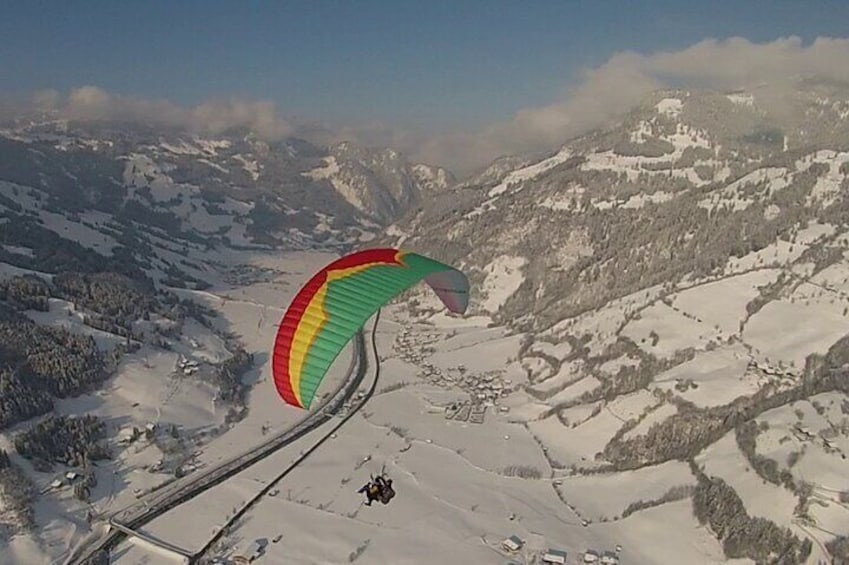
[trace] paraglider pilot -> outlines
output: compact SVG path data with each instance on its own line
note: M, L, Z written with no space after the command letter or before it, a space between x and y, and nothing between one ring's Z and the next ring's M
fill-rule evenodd
M371 477L371 481L362 487L357 492L361 494L365 493L367 498L365 505L370 506L374 500L378 500L384 504L388 504L391 499L395 496L395 492L392 486L392 479L386 479L381 475L376 478Z
M378 499L380 492L380 487L374 482L369 482L356 492L361 493L365 493L367 497L367 502L365 502L365 505L370 506L375 499Z

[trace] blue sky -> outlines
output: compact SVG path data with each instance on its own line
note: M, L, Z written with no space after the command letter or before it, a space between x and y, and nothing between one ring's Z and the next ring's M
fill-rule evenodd
M234 97L273 101L284 115L333 122L376 121L435 130L451 127L473 128L509 118L522 108L545 105L563 96L564 90L578 80L580 69L600 66L616 52L632 49L641 53L682 49L702 39L740 36L759 43L796 34L807 44L818 36L848 36L849 2L825 1L668 2L546 1L457 0L383 1L281 1L277 2L200 0L127 2L90 0L85 2L6 1L0 23L0 89L21 93L50 87L62 91L93 84L110 92L193 105L209 99Z

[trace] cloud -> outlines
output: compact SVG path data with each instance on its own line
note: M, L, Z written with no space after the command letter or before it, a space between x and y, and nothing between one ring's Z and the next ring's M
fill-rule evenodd
M400 150L413 160L444 166L461 176L485 166L499 156L553 150L573 137L612 123L656 89L671 86L690 88L758 88L758 98L779 112L784 95L800 78L816 77L849 84L849 38L819 38L807 46L796 36L763 43L754 43L743 38L707 39L680 50L642 54L630 51L615 53L600 67L584 70L563 96L547 105L522 109L509 119L477 130L440 133L398 128L382 123L335 125L297 122L281 118L273 103L264 101L214 100L187 109L164 100L147 100L110 93L95 86L84 86L73 90L66 96L51 90L35 93L28 102L29 109L50 110L68 118L135 120L155 125L178 127L214 134L239 126L249 128L257 135L270 140L293 134L321 144L348 140ZM0 115L20 110L19 101L4 97L0 102Z
M33 93L28 109L43 112L52 112L63 118L77 120L133 121L164 127L183 128L204 133L217 134L235 127L247 127L259 137L269 140L278 139L293 133L293 126L278 115L273 103L265 101L221 100L210 101L193 107L182 107L166 100L149 100L110 93L96 86L84 86L71 90L65 98L58 91L48 90Z
M446 166L461 174L484 166L500 155L532 152L553 149L573 137L610 123L641 102L651 91L664 87L732 89L767 85L758 89L758 95L778 107L783 95L801 79L813 77L849 83L849 39L819 38L806 47L797 36L759 44L740 38L721 40L707 39L681 50L644 54L625 52L615 54L600 67L584 71L577 84L559 100L545 106L520 110L511 120L492 125L476 132L459 132L427 138L423 143L402 148L413 158Z

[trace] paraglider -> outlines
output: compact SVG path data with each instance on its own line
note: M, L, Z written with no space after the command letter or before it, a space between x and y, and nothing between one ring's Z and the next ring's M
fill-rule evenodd
M357 251L332 262L313 276L293 299L279 326L272 355L272 374L277 391L286 403L304 409L309 408L323 379L336 357L372 315L398 295L424 280L452 313L465 313L469 299L469 283L467 277L459 270L423 255L390 248Z
M392 486L392 479L387 478L382 470L381 474L376 477L370 475L370 482L360 488L357 492L359 494L366 494L367 500L364 504L369 507L376 500L380 501L384 505L388 504L395 495L394 489Z
M366 494L367 500L364 504L369 507L374 500L378 500L385 505L395 496L395 491L392 485L392 479L388 478L385 471L385 463L378 476L370 475L370 481L356 492L359 494Z

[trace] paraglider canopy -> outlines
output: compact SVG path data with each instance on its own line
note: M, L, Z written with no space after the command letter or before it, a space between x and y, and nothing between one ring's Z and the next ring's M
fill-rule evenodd
M424 279L450 312L465 313L469 298L469 281L462 272L448 265L418 254L390 248L357 251L334 261L315 274L293 299L279 326L272 355L272 370L276 389L286 403L308 409L320 384L332 363L352 337L378 309Z

